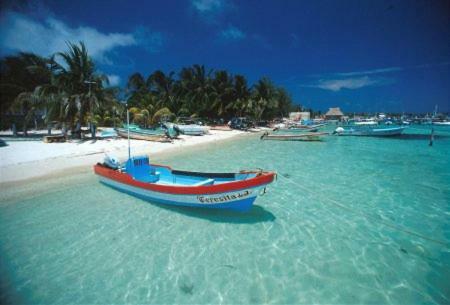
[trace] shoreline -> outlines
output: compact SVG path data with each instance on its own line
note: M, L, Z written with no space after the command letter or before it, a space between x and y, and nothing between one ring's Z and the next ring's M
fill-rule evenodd
M114 155L122 161L126 160L128 153L127 139L114 139L91 141L75 141L63 143L44 143L40 141L7 141L8 146L0 148L0 186L4 187L32 181L38 178L48 177L48 178L61 176L69 170L73 173L83 173L91 170L91 166L103 160L104 154ZM151 155L151 160L174 153L178 153L187 148L198 148L202 146L233 139L243 136L248 136L254 134L236 130L228 131L211 130L209 135L199 136L189 136L183 135L172 143L164 143L135 140L131 140L131 149L132 155L145 154Z

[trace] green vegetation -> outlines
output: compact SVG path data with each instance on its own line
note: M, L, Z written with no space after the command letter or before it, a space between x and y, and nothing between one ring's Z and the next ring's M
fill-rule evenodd
M65 130L71 129L74 135L80 136L80 128L88 124L110 126L118 125L125 117L125 106L119 102L119 96L128 101L133 122L146 127L157 123L163 118L173 119L177 116L205 118L209 120L229 119L235 116L248 116L256 121L272 119L286 114L294 108L289 94L282 88L277 87L267 78L262 78L250 88L244 76L231 74L223 70L206 70L204 66L196 65L184 68L177 74L171 72L167 74L158 70L146 77L138 73L131 75L124 90L117 87L109 87L108 79L105 75L97 73L95 66L84 44L77 44L68 43L68 51L57 53L48 58L29 53L21 53L1 59L0 83L1 101L0 109L2 128L9 128L11 123L20 123L25 136L30 123L39 117L46 125L56 122ZM11 113L21 113L15 117Z
M156 115L160 109L166 109L167 114L174 114L178 116L202 117L211 120L223 119L228 120L235 116L249 116L256 121L267 120L285 115L293 109L292 101L288 93L282 88L277 87L267 78L263 78L250 88L244 76L240 75L232 75L228 72L223 70L216 71L212 70L206 71L204 66L195 65L181 69L177 80L172 72L168 74L158 70L151 74L146 78L138 72L130 76L126 88L126 92L129 97L128 102L131 106L141 110L147 110L155 123L155 117L159 119Z

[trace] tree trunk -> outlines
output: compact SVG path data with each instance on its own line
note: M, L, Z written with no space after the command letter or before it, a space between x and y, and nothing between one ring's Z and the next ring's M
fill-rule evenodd
M62 127L62 134L65 136L63 137L67 137L67 133L66 122L63 122Z
M28 135L27 132L27 123L25 119L25 122L23 124L23 136L27 136Z
M81 139L81 123L79 120L76 125L74 135L75 133L75 138Z
M12 125L12 129L11 127L13 134L14 135L12 136L17 137L17 130L16 125L14 122Z
M91 122L90 125L91 135L92 139L96 139L96 126L95 124Z

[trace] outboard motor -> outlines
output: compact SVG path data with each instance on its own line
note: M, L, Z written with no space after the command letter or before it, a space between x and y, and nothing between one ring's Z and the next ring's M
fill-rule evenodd
M148 156L135 156L137 157L132 157L127 161L126 166L126 172L136 180L140 180L138 181L153 183L159 180L160 174L155 171L155 168L150 165Z
M104 160L104 165L112 169L119 169L120 167L120 162L118 158L114 156L110 156L106 154Z
M334 130L333 134L341 134L345 131L344 128L340 127L337 127L335 131Z

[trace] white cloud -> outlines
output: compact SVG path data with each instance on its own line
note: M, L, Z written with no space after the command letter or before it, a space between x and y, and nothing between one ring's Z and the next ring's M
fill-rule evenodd
M378 79L373 79L367 76L356 78L339 79L319 80L317 84L309 85L302 85L305 87L310 87L333 91L339 91L342 89L358 89L364 87L370 86L377 85L384 83L384 80Z
M385 73L396 72L404 70L404 68L398 67L391 67L387 68L383 68L370 70L362 71L351 72L335 73L335 75L344 76L359 76L363 75L380 74Z
M202 13L212 12L214 11L218 11L224 8L224 1L220 0L193 0L192 3L195 9Z
M220 34L221 37L227 40L240 40L245 38L246 36L246 34L239 29L233 26L229 26L227 29L223 30Z
M120 76L112 74L108 74L107 76L109 81L109 86L116 86L120 84L120 80L121 80Z
M428 64L422 64L413 66L401 67L393 67L381 68L369 70L361 71L347 72L335 73L331 75L342 76L360 76L365 75L382 74L395 72L399 72L407 70L416 69L425 69L443 66L448 66L450 63L448 62L440 62L442 63Z
M48 18L41 22L36 21L25 15L13 12L5 12L0 18L0 47L3 53L4 50L14 51L31 52L44 56L67 50L67 42L71 42L75 43L82 41L85 43L90 55L94 58L104 63L110 64L112 63L107 56L108 52L118 47L134 46L141 45L148 49L145 43L158 45L158 50L163 40L156 41L149 35L137 38L135 33L103 33L94 28L85 26L75 27L71 27L60 20L53 18Z

